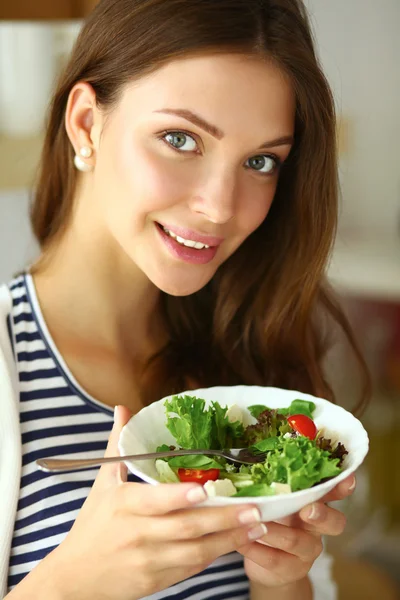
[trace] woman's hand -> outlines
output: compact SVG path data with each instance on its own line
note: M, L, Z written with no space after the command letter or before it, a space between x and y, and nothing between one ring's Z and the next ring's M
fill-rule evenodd
M139 483L126 483L126 466L120 464L103 465L91 491L66 539L23 580L7 598L11 600L45 598L49 600L91 600L96 597L105 600L136 600L160 591L201 571L218 557L244 546L251 539L257 539L263 535L259 511L251 505L224 507L192 508L206 497L202 487L194 484L163 484L155 486ZM116 455L119 432L130 416L128 409L119 406L106 455Z
M268 533L255 543L248 544L239 550L245 558L245 569L250 580L266 588L284 588L288 590L291 584L304 580L315 561L322 552L322 535L339 536L345 528L345 518L343 514L335 509L328 506L325 503L343 499L351 494L355 488L355 476L350 476L319 501L304 508L298 513L278 522L267 523ZM284 598L292 596L284 594ZM298 596L292 595L297 600Z

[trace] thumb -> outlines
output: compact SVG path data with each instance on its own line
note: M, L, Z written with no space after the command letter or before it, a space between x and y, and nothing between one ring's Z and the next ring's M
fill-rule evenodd
M114 416L114 424L110 434L108 444L104 456L109 457L118 456L120 453L118 447L119 439L122 429L133 415L127 407L121 405L115 407ZM97 478L101 480L105 483L107 481L112 484L124 482L127 480L127 469L124 463L121 462L102 465Z

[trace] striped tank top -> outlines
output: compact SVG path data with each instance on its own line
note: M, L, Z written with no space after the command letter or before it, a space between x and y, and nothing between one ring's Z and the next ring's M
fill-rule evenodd
M70 530L94 482L98 469L48 475L35 467L36 459L58 455L72 458L103 457L113 422L113 411L86 393L73 377L54 344L44 321L36 295L31 275L21 275L9 284L14 306L8 322L18 368L20 399L19 403L22 443L22 470L19 497L9 565L8 588L12 589L50 552L61 543ZM244 571L243 558L235 552L221 557L201 573L143 600L249 600L249 583Z

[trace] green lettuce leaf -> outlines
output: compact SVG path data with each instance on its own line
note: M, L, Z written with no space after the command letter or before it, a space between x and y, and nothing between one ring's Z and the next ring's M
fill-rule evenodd
M259 465L255 465L252 469L252 474L255 481L263 481L269 484L273 482L290 484L292 491L309 488L327 477L334 477L342 471L338 465L339 459L332 459L330 453L316 447L315 442L303 436L295 438L282 438L276 448L267 454L267 458L261 469Z
M247 407L249 411L254 418L258 419L259 415L269 407L262 405L252 405Z
M178 456L167 459L169 466L173 468L177 468L198 469L207 470L216 468L221 470L223 465L215 460L206 456L202 455L187 455L185 456Z
M280 414L285 416L292 415L303 414L307 416L312 419L313 417L313 413L316 407L315 403L308 401L298 399L293 401L292 401L291 405L287 408L282 408L278 409Z
M260 496L268 496L275 495L275 491L267 484L260 483L262 484L256 484L249 486L244 487L241 489L234 495L232 497Z
M188 449L220 449L236 446L236 441L243 438L244 428L240 421L230 422L227 416L228 407L222 407L216 402L212 402L206 410L205 400L185 395L187 396L173 396L171 400L167 400L165 404L167 415L167 426L180 447Z
M270 437L263 440L254 445L255 446L250 447L250 449L256 452L267 452L272 450L276 448L280 443L280 438L277 436L273 436L275 437Z
M211 411L205 409L205 401L201 399L189 396L173 396L171 400L167 400L165 404L167 415L167 427L174 437L180 447L187 449L196 449L207 448L211 449L212 429L213 415Z
M241 421L230 422L226 414L228 410L228 407L222 407L216 402L212 402L209 410L212 414L212 440L210 448L215 449L221 449L235 447L235 440L242 438L244 433L244 428Z

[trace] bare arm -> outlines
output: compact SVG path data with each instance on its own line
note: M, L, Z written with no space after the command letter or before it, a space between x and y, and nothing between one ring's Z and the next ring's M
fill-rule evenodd
M280 587L268 588L257 583L250 582L250 600L313 600L314 597L311 584L309 578L307 577L300 581Z

